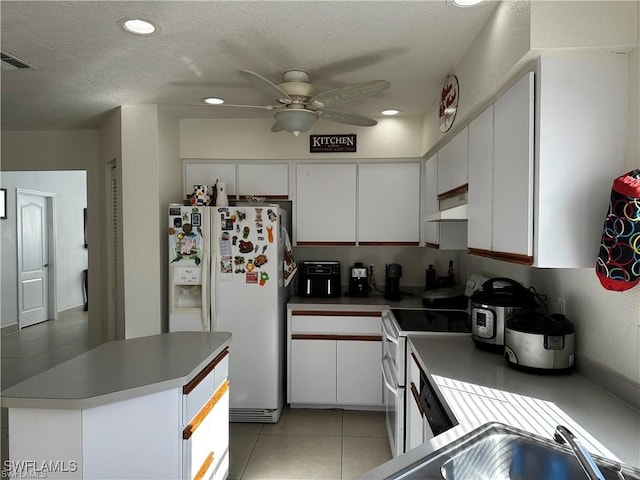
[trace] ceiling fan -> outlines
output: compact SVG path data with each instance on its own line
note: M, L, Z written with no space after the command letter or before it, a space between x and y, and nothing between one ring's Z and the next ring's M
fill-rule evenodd
M273 105L236 105L222 103L210 106L257 108L275 111L274 116L275 122L271 128L272 132L288 131L296 136L312 127L319 118L346 124L362 126L373 126L377 124L376 120L362 115L328 109L325 107L375 94L390 87L390 82L382 80L376 80L348 85L321 93L316 87L309 83L309 74L301 70L290 70L283 73L283 83L276 84L258 74L248 70L242 70L238 72L263 92L275 99L277 103Z

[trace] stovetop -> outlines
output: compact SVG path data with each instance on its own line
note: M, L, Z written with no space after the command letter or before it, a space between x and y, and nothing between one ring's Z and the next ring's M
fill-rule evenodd
M471 333L471 322L470 317L466 310L450 310L390 309L395 318L401 330L405 332L439 332L462 333Z

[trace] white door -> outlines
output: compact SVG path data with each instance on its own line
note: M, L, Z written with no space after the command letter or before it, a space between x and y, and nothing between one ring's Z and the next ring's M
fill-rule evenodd
M50 288L49 283L50 267L49 232L50 224L48 200L53 195L48 193L26 191L18 189L17 194L18 269L18 319L19 327L23 328L53 318L50 314Z

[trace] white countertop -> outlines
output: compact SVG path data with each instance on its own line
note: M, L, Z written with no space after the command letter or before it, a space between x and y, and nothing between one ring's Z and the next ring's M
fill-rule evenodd
M445 433L365 474L362 478L378 479L386 477L431 453L484 423L498 421L550 439L557 424L567 426L592 453L623 462L636 467L640 467L640 412L619 400L591 381L576 373L545 375L523 372L508 366L502 356L478 349L469 337L444 335L436 337L421 336L409 337L422 368L431 376L459 424Z
M288 306L294 308L316 308L320 309L335 308L344 308L380 310L388 308L413 309L425 309L421 296L425 291L424 287L401 287L401 300L397 301L392 301L385 298L383 293L379 292L374 292L366 297L350 297L344 293L348 291L348 287L342 285L342 295L335 297L328 297L324 298L314 297L304 297L297 294L289 300Z
M2 391L1 403L2 407L72 409L87 408L179 387L187 383L230 344L231 334L227 332L175 332L105 343L53 368Z

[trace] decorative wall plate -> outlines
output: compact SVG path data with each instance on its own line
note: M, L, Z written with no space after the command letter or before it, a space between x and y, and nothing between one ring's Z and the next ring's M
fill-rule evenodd
M459 95L459 87L457 77L453 75L449 75L446 80L442 90L439 111L439 127L442 132L447 132L453 124L457 111Z

